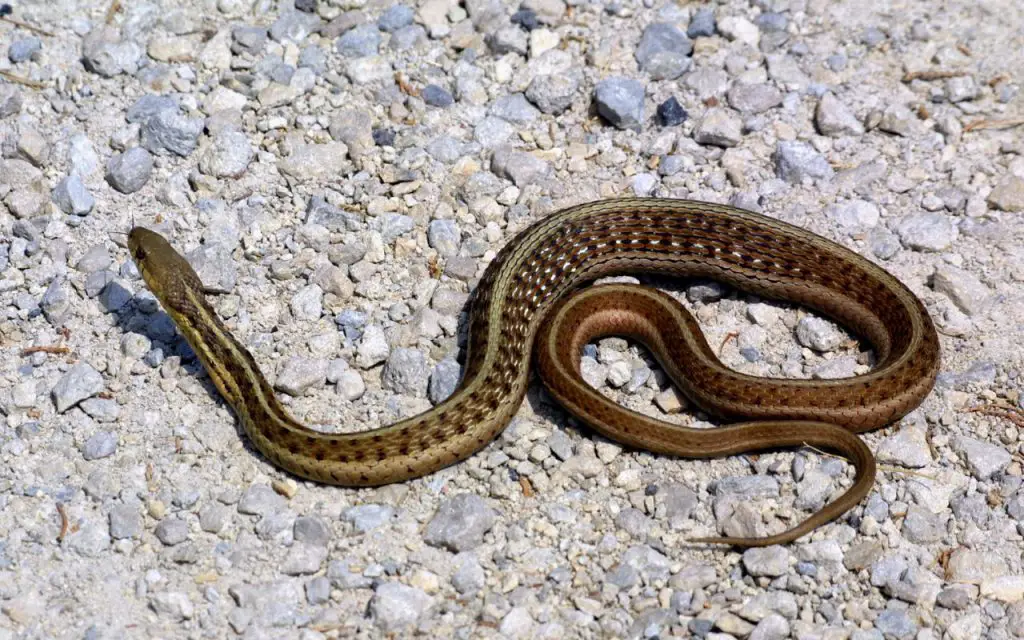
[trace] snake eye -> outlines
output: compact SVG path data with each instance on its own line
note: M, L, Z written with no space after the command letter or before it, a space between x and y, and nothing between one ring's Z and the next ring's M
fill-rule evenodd
M146 250L141 246L139 246L134 249L133 256L136 261L140 261L146 258Z

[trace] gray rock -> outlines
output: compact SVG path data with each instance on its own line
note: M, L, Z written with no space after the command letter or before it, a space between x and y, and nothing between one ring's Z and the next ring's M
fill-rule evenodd
M849 135L855 136L864 134L864 126L842 102L829 91L821 97L815 110L815 123L818 130L821 134L836 137Z
M147 150L140 147L133 147L123 153L112 157L108 164L106 178L113 188L122 193L127 194L134 193L143 187L149 179L153 168L153 158Z
M644 119L644 108L645 87L639 82L632 79L620 77L614 77L602 81L597 84L594 95L598 113L618 129L631 129L640 127Z
M392 34L389 43L389 48L394 51L403 52L414 49L427 41L427 33L423 26L416 24L400 28Z
M696 10L691 19L687 31L688 38L707 37L713 36L716 32L717 26L713 7L701 7Z
M783 141L778 143L775 154L776 175L790 183L799 184L805 179L829 179L833 176L834 172L827 160L810 145L799 141Z
M382 31L392 33L412 24L415 16L415 12L413 8L407 5L401 4L395 4L388 8L380 17L377 22L378 28Z
M291 576L310 575L318 572L327 557L328 551L326 547L299 542L295 542L290 548L280 568L281 573Z
M516 133L516 127L510 123L500 118L489 116L480 120L474 129L474 139L483 147L489 149L502 145Z
M126 120L130 123L144 124L156 115L164 111L171 111L177 113L180 107L179 101L176 97L168 95L146 94L136 100L127 110L125 116Z
M336 560L329 563L326 576L331 582L333 586L339 589L353 589L370 587L373 583L373 579L365 576L352 570L350 567L355 566L360 566L364 563L351 558L347 558L343 560Z
M95 205L95 199L85 186L81 179L78 175L72 174L62 179L53 190L51 197L54 203L65 213L83 216L89 214Z
M634 55L642 70L648 72L654 80L674 79L686 71L691 63L690 56L694 47L691 40L679 29L672 24L659 22L648 25L644 30Z
M940 541L945 533L944 518L916 505L910 505L903 521L902 536L913 544L929 544Z
M193 619L195 612L194 606L186 593L174 591L176 592L160 592L155 594L150 598L149 603L150 607L160 616L175 622Z
M953 443L953 447L964 459L974 476L979 480L987 480L1003 472L1012 460L1011 454L1002 446L963 436L958 436Z
M784 574L789 568L790 553L785 547L776 545L762 548L750 548L743 552L742 561L745 569L751 576L761 576L776 577Z
M453 561L455 568L451 578L452 585L460 594L470 594L478 591L486 585L486 575L476 556L470 553L460 553L454 557Z
M534 184L548 177L551 173L551 167L547 162L529 153L513 149L509 147L501 147L495 150L491 160L491 171L500 177L510 180L520 188L530 184Z
M1020 212L1024 211L1024 179L1011 175L1006 178L992 190L987 198L987 202L997 209L1010 212Z
M163 109L147 119L141 128L141 145L153 153L160 153L167 151L182 157L186 157L194 151L198 143L198 139L203 130L203 120L199 118L189 118L180 113L175 109Z
M189 525L184 521L175 517L171 517L163 520L157 525L154 531L157 538L164 544L168 546L173 546L181 543L187 540L189 536Z
M50 284L40 299L39 305L48 321L55 326L62 326L70 313L71 309L71 300L67 289L62 278L55 278Z
M8 51L8 55L10 62L17 64L28 60L40 52L42 48L42 42L38 37L30 36L29 37L21 38L11 42Z
M113 77L122 73L134 74L138 70L140 62L145 54L143 48L131 39L121 40L119 30L112 26L100 26L90 31L82 40L82 62L87 70L103 77Z
M280 15L269 28L269 37L277 42L289 42L300 43L320 27L322 21L316 14L299 11L292 11L282 10Z
M509 53L515 53L521 55L526 55L528 51L528 43L526 33L518 27L510 25L496 30L487 35L486 41L488 46L495 55L500 56Z
M434 546L444 547L456 552L464 551L477 547L482 543L484 534L494 525L496 515L484 499L474 494L462 493L445 501L428 524L424 534L424 541Z
M198 168L203 174L218 178L238 178L245 172L254 157L255 152L246 135L240 131L228 129L220 131L212 137L211 144L204 149L199 158Z
M576 102L582 74L575 70L564 73L536 76L531 82L525 93L526 97L543 113L557 115L567 110Z
M378 28L375 24L362 24L351 29L338 38L335 45L336 51L343 56L351 58L360 58L374 55L378 53L382 37Z
M801 319L796 328L795 333L798 341L803 345L819 352L830 352L839 347L843 340L842 334L830 322L814 317L808 316Z
M782 104L783 96L781 92L771 84L736 84L729 91L727 95L730 106L744 114L760 114Z
M759 621L749 635L747 640L783 640L790 637L790 624L786 618L776 613L771 613Z
M274 384L275 389L293 396L300 396L308 390L316 386L323 385L327 375L328 362L320 358L308 358L301 356L292 356L285 363Z
M382 373L382 387L401 394L417 397L426 397L428 384L429 368L425 355L419 349L400 347L393 350L388 357Z
M937 601L939 605L948 609L960 611L966 609L974 601L977 596L977 587L973 585L959 584L961 585L952 585L944 589L938 594Z
M268 484L255 484L249 486L239 501L237 507L238 512L247 515L258 515L262 516L281 511L286 508L286 501L284 497L276 493Z
M906 611L901 609L886 609L879 613L874 623L875 627L887 638L895 638L899 640L908 640L916 636L918 629L918 625L911 619Z
M920 125L914 113L905 105L894 104L887 108L883 113L878 123L878 128L883 131L901 136L912 136L917 133Z
M395 512L393 508L385 505L373 504L365 504L347 508L342 515L342 519L352 524L357 533L365 533L386 525L394 518Z
M390 348L383 330L378 324L368 325L364 330L357 349L356 364L362 368L367 369L385 361L390 353Z
M70 368L61 378L53 388L52 395L58 413L62 413L83 400L97 394L104 389L104 382L100 373L87 363L79 362Z
M531 104L523 93L513 93L497 99L493 102L489 111L490 115L500 118L515 125L525 125L535 121L539 116L538 109Z
M461 237L460 231L457 223L453 220L440 219L431 221L427 230L427 238L429 246L437 251L443 258L457 253Z
M932 277L932 286L935 291L944 294L960 309L969 316L978 316L988 307L991 296L991 290L971 273L951 265L940 264L936 269Z
M393 582L386 582L378 586L370 603L369 608L377 626L386 632L397 632L412 626L424 616L433 603L433 599L420 589Z
M219 504L208 504L199 512L199 523L202 530L209 533L217 534L224 530L231 520L231 509L225 505Z
M14 85L10 84L0 85L0 119L19 113L23 103L23 99L21 94Z
M338 394L353 403L364 395L366 390L365 383L361 375L357 372L353 370L348 370L341 373L337 380L336 387Z
M435 84L428 84L421 92L421 97L426 104L437 107L446 108L454 104L454 98L449 91Z
M232 40L231 49L233 53L238 54L246 53L254 56L259 54L264 48L268 40L268 30L262 27L242 25L244 26L237 26L232 29Z
M117 441L117 435L109 432L97 432L85 441L82 451L84 459L90 461L105 458L111 456L116 451Z
M712 108L707 111L694 130L693 135L695 141L700 144L729 148L738 145L742 139L742 124L739 118L730 110L719 108Z
M880 210L874 203L863 200L852 200L828 206L825 213L840 226L846 229L858 229L871 228L877 226L880 220Z
M958 103L973 100L979 96L980 90L972 75L965 75L946 79L945 85L946 95L951 103Z
M431 372L428 390L428 397L433 404L438 404L452 395L457 387L461 377L461 367L454 358L445 358L436 365Z
M142 535L143 527L143 521L138 507L130 504L117 504L110 511L109 518L110 534L113 539L120 539L137 538Z
M925 213L907 216L899 224L897 232L903 245L916 251L935 252L943 251L949 248L959 234L946 215L935 213Z
M318 605L326 603L330 599L331 581L325 576L319 576L306 583L305 588L307 601L312 605Z
M317 516L299 516L295 521L293 528L294 541L315 546L327 546L331 537L331 533L327 523Z

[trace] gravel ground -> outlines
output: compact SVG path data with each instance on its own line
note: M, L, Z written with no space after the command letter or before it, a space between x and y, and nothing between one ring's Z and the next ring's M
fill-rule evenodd
M117 7L61 0L17 3L0 28L0 415L0 638L299 637L613 638L994 639L1024 637L1024 420L1019 412L1024 371L1024 138L1020 127L1024 10L1017 0L876 3L781 0L717 3L453 0L401 4L358 0L127 2ZM935 392L901 424L865 437L884 466L871 497L843 518L795 544L743 552L686 545L692 535L774 533L790 526L850 484L848 465L805 451L687 462L623 449L580 428L536 388L500 439L465 463L410 483L356 491L289 479L251 449L189 349L141 281L125 250L125 232L134 222L158 229L187 254L216 295L215 304L300 419L349 432L419 413L450 393L458 379L463 305L487 263L515 231L561 206L626 193L731 202L815 230L886 266L924 299L942 334L943 368ZM710 339L730 366L754 375L831 378L868 371L871 356L843 330L798 308L765 303L709 283L657 282L692 308ZM589 347L582 364L587 380L631 408L683 424L707 425L674 392L644 350L611 338Z

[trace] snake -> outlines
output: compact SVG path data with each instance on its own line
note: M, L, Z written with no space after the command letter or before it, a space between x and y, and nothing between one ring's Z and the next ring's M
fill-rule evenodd
M808 446L846 458L856 470L850 488L795 526L768 536L729 535L692 538L691 542L753 547L788 543L845 514L871 491L877 470L872 452L857 434L892 424L921 404L933 387L941 363L938 336L923 302L895 276L855 252L810 231L761 214L721 204L649 197L601 200L560 209L523 228L486 266L471 297L461 379L450 396L425 412L385 426L352 433L332 433L308 427L289 415L247 349L231 334L208 301L203 283L188 261L158 232L137 225L130 230L126 244L141 276L197 356L255 448L276 467L314 482L354 487L384 485L424 476L470 457L490 443L511 421L527 393L533 362L550 395L572 415L604 436L629 447L677 457L702 459ZM836 379L803 379L750 376L723 365L689 311L671 296L650 286L606 282L611 276L661 276L716 281L751 295L807 308L838 323L872 346L875 366L862 375ZM583 381L580 359L588 342L607 336L622 336L643 344L678 390L700 410L724 423L719 427L695 428L655 419L617 404Z

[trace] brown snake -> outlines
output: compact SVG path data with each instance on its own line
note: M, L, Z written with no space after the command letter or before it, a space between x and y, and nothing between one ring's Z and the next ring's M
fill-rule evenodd
M350 434L321 433L296 421L283 408L247 350L229 332L205 299L203 286L193 269L159 234L137 227L131 230L127 243L144 279L205 366L218 390L237 414L250 440L272 463L299 476L326 483L355 486L380 485L422 476L469 457L492 441L517 412L528 386L531 353L536 351L541 375L553 396L573 414L608 437L631 446L684 457L703 458L809 444L846 456L858 470L851 489L797 526L770 537L701 538L696 541L758 546L788 542L843 514L863 498L873 484L875 469L872 453L855 434L894 422L918 405L930 391L939 367L939 344L933 325L921 301L891 274L853 252L812 233L768 217L727 206L690 201L646 198L600 201L560 210L525 229L498 254L481 278L472 307L463 379L451 397L427 412L381 428ZM568 296L582 285L604 276L644 273L711 278L753 294L807 306L844 324L873 345L878 364L869 374L840 380L798 380L752 377L722 366L689 313L667 295L644 287L616 285L591 287ZM581 349L589 340L612 334L634 338L647 346L676 385L700 408L721 418L755 420L715 429L686 428L655 420L616 405L584 383L579 374Z

